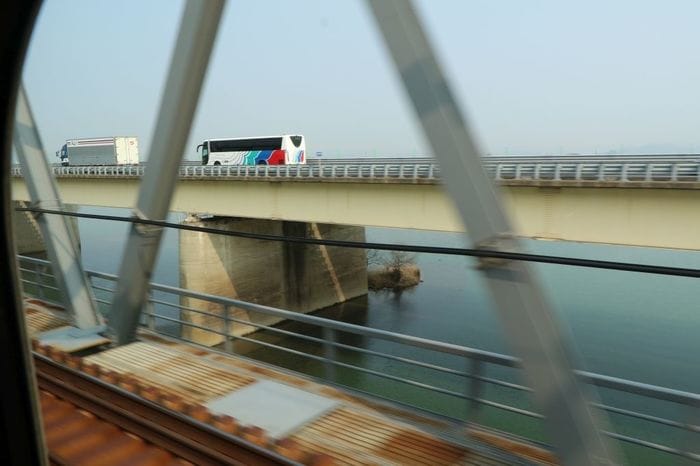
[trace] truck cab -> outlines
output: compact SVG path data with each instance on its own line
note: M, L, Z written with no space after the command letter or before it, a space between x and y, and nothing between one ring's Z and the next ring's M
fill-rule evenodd
M64 144L60 150L56 152L56 156L59 157L62 166L69 166L69 161L68 157L67 144Z

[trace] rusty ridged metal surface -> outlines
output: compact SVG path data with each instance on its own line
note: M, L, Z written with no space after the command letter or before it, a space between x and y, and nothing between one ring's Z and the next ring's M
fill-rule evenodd
M335 459L335 464L360 465L374 464L457 465L477 464L488 465L503 464L473 453L465 448L451 444L383 416L367 414L364 409L348 406L333 412L321 419L305 426L288 439L295 450L325 454ZM140 381L155 385L165 393L175 393L186 402L203 403L241 388L254 381L257 369L248 367L250 376L207 359L208 353L199 349L180 348L176 345L164 346L154 342L139 342L109 350L84 358L87 362L97 364L104 369L135 377ZM264 445L268 442L262 433L249 426L247 435L244 428L243 436L249 435L250 440ZM263 370L265 376L276 376L275 371ZM286 374L285 379L293 378Z
M334 457L339 465L424 465L428 466L477 464L482 465L500 465L505 464L472 452L465 448L451 444L412 428L387 419L359 411L341 408L307 426L291 438L304 447L326 453Z
M36 352L142 397L234 436L303 464L318 466L333 465L475 465L493 466L512 463L500 461L429 433L443 430L442 422L422 417L418 414L376 403L312 381L237 358L210 352L194 346L161 338L142 335L146 340L111 349L83 358L76 358L56 349L34 343ZM265 431L255 426L241 425L237 419L212 413L203 405L211 400L235 391L261 378L267 378L302 388L343 402L342 406L319 419L301 427L290 437L276 441L268 437ZM512 453L540 464L550 464L535 455L515 451L506 440L499 444L488 442L502 452ZM37 316L36 323L44 322Z
M80 466L193 466L191 463L176 457L163 449L147 443L141 439L97 418L92 414L56 397L45 391L40 391L40 400L45 436L50 455L50 459L53 464Z
M255 379L249 376L232 372L207 364L200 358L151 343L138 342L105 351L86 358L87 361L122 374L132 375L139 380L149 383L163 390L177 395L190 402L203 403L231 392L252 383Z
M45 310L40 307L32 301L25 301L25 317L28 335L31 338L39 333L51 330L68 325L69 321L65 318L60 317Z
M201 405L183 403L166 395L150 386L131 383L134 379L117 376L114 372L97 370L97 374L90 374L97 366L55 348L34 342L34 359L39 387L45 395L60 400L62 405L56 411L46 410L47 424L68 413L70 405L85 416L73 416L60 426L62 433L76 431L66 438L58 434L58 440L48 448L54 465L74 466L107 462L91 452L99 443L109 450L122 446L112 447L110 441L98 436L93 438L93 429L82 429L84 418L101 420L102 424L93 426L98 430L109 433L126 432L128 436L169 452L170 456L157 454L158 460L176 457L200 466L288 465L301 463L306 466L329 466L334 464L331 457L304 450L293 442L282 445L270 442L263 429L240 425L232 417L215 415ZM124 461L110 457L109 461L118 464L141 464L142 455L147 455L150 462L155 454L152 450L127 450L128 456ZM115 382L105 382L105 378L115 378Z

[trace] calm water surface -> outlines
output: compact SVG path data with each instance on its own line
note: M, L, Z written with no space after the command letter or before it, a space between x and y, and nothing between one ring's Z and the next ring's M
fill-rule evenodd
M550 265L534 264L534 268L548 293L565 332L569 333L579 353L585 370L696 393L700 392L700 372L698 368L700 317L697 304L699 287L696 279ZM508 354L512 353L503 334L492 302L470 258L422 254L415 258L421 269L423 283L402 293L376 292L318 312L322 316L382 329ZM694 252L564 242L530 241L526 244L533 253L694 268L700 268L700 253ZM465 418L471 415L465 402L373 376L342 369L336 370L336 381L371 393L393 397L438 413ZM80 219L80 230L83 258L88 269L117 273L128 227L119 223ZM450 390L465 390L464 378L409 367L402 363L364 355L341 353L341 360L378 371L413 378L421 378ZM463 235L430 232L367 228L367 241L464 247ZM403 356L437 363L459 370L467 369L465 362L454 357L343 334L340 341ZM477 416L478 421L536 439L545 440L539 423L493 409L482 409ZM250 345L242 345L236 348L247 356L321 377L323 366L313 361ZM153 281L179 286L178 232L167 231ZM687 443L689 437L680 437L673 431L613 418L617 430L680 444ZM685 464L677 458L653 454L637 448L624 447L631 464ZM531 408L524 396L508 390L493 388L484 393L487 398ZM648 407L648 403L631 396L600 392L602 399L636 409ZM255 337L319 354L320 348L297 340L276 338L262 333ZM487 374L517 381L517 375L503 369L491 368ZM84 207L83 211L125 214L123 210ZM678 415L675 408L660 404L654 407L670 415ZM316 331L291 324L282 324L285 328L312 333ZM182 215L173 213L171 220L180 220Z

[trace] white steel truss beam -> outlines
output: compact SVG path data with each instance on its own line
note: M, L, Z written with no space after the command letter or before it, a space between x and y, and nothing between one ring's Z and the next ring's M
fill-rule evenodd
M89 281L83 269L75 235L66 216L40 214L37 219L46 247L48 257L54 268L54 274L58 287L64 295L64 304L74 320L75 326L82 330L97 332L103 329L104 322L98 310ZM45 209L64 210L55 181L46 157L24 87L20 85L17 101L14 143L33 206Z
M520 250L519 242L511 235L511 227L500 201L482 166L479 152L410 0L367 0L405 89L441 168L447 190L455 202L467 230L476 246L502 250ZM602 414L594 411L589 402L591 396L577 380L573 370L577 360L572 349L566 340L537 278L528 264L521 261L482 261L481 270L493 297L510 346L521 358L526 381L533 389L533 398L545 418L545 426L559 458L566 465L592 465L615 464L617 455L600 429L603 424Z
M139 218L153 220L166 220L184 149L190 130L224 5L224 0L188 0L184 10L154 133L151 151L140 189L135 214ZM121 265L114 299L110 314L110 326L115 335L118 344L126 344L134 339L142 308L146 300L151 275L157 258L163 228L132 224Z

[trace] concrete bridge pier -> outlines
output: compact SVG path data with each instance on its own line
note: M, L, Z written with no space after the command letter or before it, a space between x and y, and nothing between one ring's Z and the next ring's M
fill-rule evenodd
M12 201L12 220L14 240L18 255L27 255L35 257L46 258L46 246L39 226L35 217L31 212L17 211L16 208L26 208L31 204L26 201ZM79 251L80 247L77 218L71 217L69 220ZM70 211L77 211L77 206L68 205L64 205L64 209Z
M27 207L29 203L25 201L12 201L12 221L15 244L17 249L17 253L21 255L29 255L36 256L45 254L46 248L39 226L35 218L31 212L19 212L15 209Z
M180 230L180 287L304 313L317 310L367 293L367 263L365 250L267 241ZM185 222L196 225L224 230L301 237L361 241L365 239L364 227L299 222L222 217L206 219L196 215L189 215ZM181 318L186 321L224 333L224 322L222 317L205 316L194 311L183 310ZM222 335L183 325L183 336L198 343L213 346L225 341ZM270 325L277 323L279 319L231 307L228 311L230 317L255 324ZM227 311L220 306L183 296L181 305L221 316ZM255 331L255 326L232 322L227 330L228 334L238 336Z

